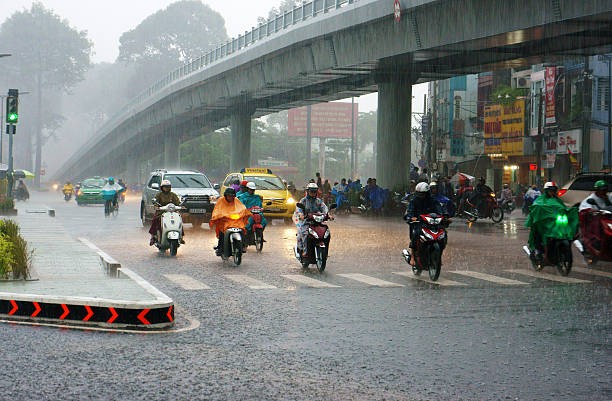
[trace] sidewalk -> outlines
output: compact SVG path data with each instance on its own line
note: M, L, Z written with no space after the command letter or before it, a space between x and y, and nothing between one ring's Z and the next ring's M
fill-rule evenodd
M0 216L5 219L12 219L20 225L22 237L28 242L29 249L34 251L30 280L18 280L0 281L0 317L5 319L24 320L121 328L156 328L173 326L174 320L174 302L135 273L121 265L85 239L72 238L62 226L54 223L53 212L44 205L29 202L18 204L18 216Z

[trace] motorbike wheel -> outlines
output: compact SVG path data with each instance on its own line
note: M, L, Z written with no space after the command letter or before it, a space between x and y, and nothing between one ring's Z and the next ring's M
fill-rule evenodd
M263 230L259 228L255 229L254 238L255 245L257 252L261 253L261 252L263 248Z
M176 256L177 254L178 244L178 240L170 240L169 246L170 244L169 250L170 256Z
M558 259L556 267L559 272L562 276L568 276L571 270L572 264L572 260L571 249L568 243L564 242L565 243L559 245L557 249L557 259Z
M468 223L469 222L474 222L477 220L478 212L475 208L468 213L466 213Z
M429 256L429 276L432 281L436 281L439 277L441 270L441 250L438 243L434 243L432 247L431 252Z
M327 248L323 248L316 246L315 248L315 252L317 264L317 268L320 273L321 273L325 270L327 257Z
M242 252L242 241L234 241L233 244L232 254L234 263L237 266L241 264Z
M491 212L491 218L493 222L498 223L502 221L504 216L504 214L503 210L499 207L494 207Z
M112 210L110 210L112 206L110 201L105 201L104 208L104 213L107 218L110 215L111 211Z
M117 216L119 212L119 208L118 205L116 206L111 206L112 208L112 213L115 218Z

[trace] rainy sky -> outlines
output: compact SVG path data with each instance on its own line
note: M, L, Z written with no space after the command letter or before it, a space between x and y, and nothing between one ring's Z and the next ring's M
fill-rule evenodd
M68 20L71 27L80 30L86 30L90 39L94 44L93 62L114 62L119 52L119 37L125 32L134 28L146 18L157 11L165 8L177 0L39 0L45 8L50 9L59 16ZM234 37L257 24L257 16L267 16L270 9L279 5L282 0L207 0L203 2L221 14L225 20L227 32L230 37ZM2 2L0 9L0 23L17 11L22 11L30 8L34 0L12 0ZM422 112L423 104L423 95L426 91L426 84L414 86L413 93L413 110ZM368 111L377 109L377 94L359 97L359 111Z

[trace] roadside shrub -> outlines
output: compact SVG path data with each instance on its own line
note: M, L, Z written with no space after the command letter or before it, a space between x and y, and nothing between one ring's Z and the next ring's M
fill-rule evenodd
M12 272L12 276L16 279L21 278L25 279L29 278L33 251L29 251L28 248L27 241L21 237L19 227L13 220L0 220L0 236L3 236L10 245L6 252L2 250L0 250L3 254L10 255L9 263L9 269L4 272L3 278L7 278L9 272ZM0 275L2 275L2 271L0 269Z
M14 258L13 260L14 252L14 248L12 243L8 237L4 234L0 234L0 278L6 279L12 271L12 267L14 263Z
M10 210L14 209L14 200L11 198L5 198L4 200L0 202L0 210Z

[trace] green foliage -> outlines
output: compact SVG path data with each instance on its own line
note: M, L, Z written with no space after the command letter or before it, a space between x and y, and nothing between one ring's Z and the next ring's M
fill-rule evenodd
M509 104L514 102L518 98L525 97L528 93L528 89L524 88L512 88L506 85L500 85L493 90L490 100L495 103L502 104Z
M134 29L124 33L120 38L120 46L118 60L128 64L133 64L137 66L137 70L130 84L131 90L130 95L135 95L180 65L199 57L216 46L224 42L228 38L225 27L225 22L221 15L200 1L184 0L170 4L166 9L159 11L148 17Z
M0 210L13 210L14 208L14 200L11 198L5 198L4 201L0 202Z
M30 270L33 252L28 250L27 241L21 237L19 226L11 220L0 220L0 252L5 255L3 260L0 254L0 277L7 278L9 272L12 272L13 278L28 278ZM8 264L3 265L4 261Z

